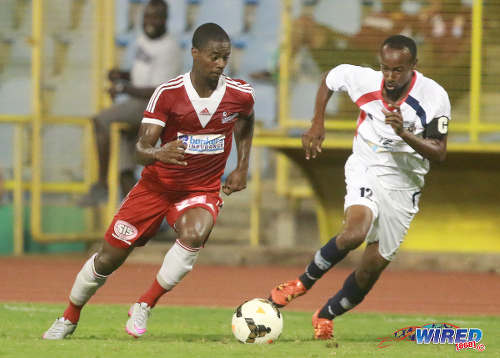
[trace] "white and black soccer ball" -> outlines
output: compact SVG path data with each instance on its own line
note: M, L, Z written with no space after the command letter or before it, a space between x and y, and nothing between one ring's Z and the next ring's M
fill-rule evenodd
M283 318L281 313L277 307L272 304L269 300L258 298L254 298L237 307L232 318L232 330L235 338L244 343L256 344L271 343L278 339L283 329Z

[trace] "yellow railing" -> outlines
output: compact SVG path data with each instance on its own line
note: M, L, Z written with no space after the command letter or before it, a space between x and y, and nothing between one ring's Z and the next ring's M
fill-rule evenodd
M43 107L42 106L42 93L41 88L43 75L42 71L43 63L43 14L44 0L40 0L32 2L32 48L31 71L31 85L32 91L31 96L32 122L31 120L32 130L32 172L31 189L32 193L31 200L31 213L30 217L32 234L35 238L39 238L41 233L41 174L41 161L42 149L41 136Z
M283 10L281 18L282 37L281 41L279 63L280 63L279 72L279 106L278 123L281 128L288 128L289 108L290 63L291 57L291 22L292 2L289 0L283 0ZM290 164L284 155L278 153L276 161L276 192L281 195L285 195L289 186L287 173L288 173Z
M481 52L482 44L482 0L474 0L473 5L472 28L471 53L471 71L470 106L470 138L472 142L477 142L479 138L480 118L481 94L481 70L482 50Z
M24 226L23 203L22 171L23 167L22 163L23 149L23 135L24 123L17 123L15 127L14 138L14 159L13 163L14 167L14 174L13 178L14 183L13 188L14 221L13 225L14 231L14 243L13 247L14 255L20 255L23 253L24 243L24 237L23 230Z
M252 166L255 168L252 173L252 180L250 184L250 189L252 193L250 216L250 244L252 247L256 247L259 245L260 235L260 211L261 201L262 187L261 172L259 167L261 161L260 148L254 147L252 151Z

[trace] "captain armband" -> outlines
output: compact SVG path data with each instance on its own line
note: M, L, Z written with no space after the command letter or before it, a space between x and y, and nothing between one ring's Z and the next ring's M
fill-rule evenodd
M434 118L430 123L429 122L425 128L424 133L424 138L431 138L440 139L447 135L448 132L448 128L449 118L445 116L440 116L442 117Z

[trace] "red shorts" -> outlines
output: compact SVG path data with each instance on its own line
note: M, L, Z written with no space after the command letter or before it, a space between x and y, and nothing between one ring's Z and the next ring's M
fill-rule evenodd
M105 238L112 246L127 248L132 245L139 246L143 246L158 230L165 217L170 226L174 227L177 220L186 210L196 207L203 207L211 213L215 224L216 219L223 202L219 195L219 192L159 192L149 189L146 183L141 179L134 187L123 201L106 232Z

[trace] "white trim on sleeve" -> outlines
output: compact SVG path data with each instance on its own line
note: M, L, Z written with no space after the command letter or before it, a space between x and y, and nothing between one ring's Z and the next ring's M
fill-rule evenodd
M143 118L142 121L142 123L147 123L152 124L159 125L163 127L165 127L166 123L162 121L157 119L147 118Z

